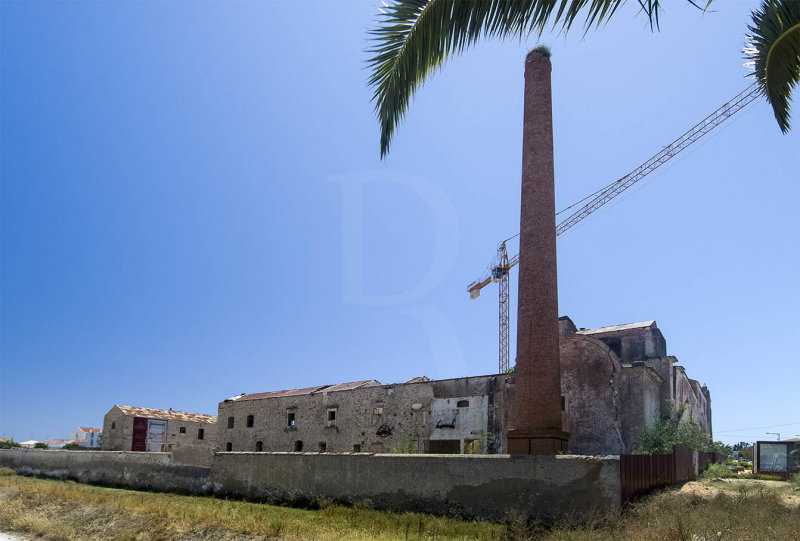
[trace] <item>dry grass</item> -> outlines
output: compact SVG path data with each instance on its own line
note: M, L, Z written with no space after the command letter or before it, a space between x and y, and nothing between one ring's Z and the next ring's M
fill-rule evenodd
M210 498L140 492L5 475L0 470L0 530L25 532L48 539L149 540L186 539L208 540L269 539L359 540L386 539L454 539L578 541L677 541L746 540L759 539L800 541L800 509L785 497L796 493L797 485L788 483L772 486L756 481L698 482L660 493L626 509L619 521L613 524L563 525L548 528L527 524L524 517L511 517L503 524L464 521L415 513L390 513L355 507L328 505L316 511Z
M504 527L498 524L465 521L416 513L392 513L330 504L316 511L237 501L159 493L140 492L84 485L68 482L4 475L0 471L0 530L24 532L56 540L156 540L179 539L216 540L257 539L365 540L380 539L463 539L496 540L503 539Z

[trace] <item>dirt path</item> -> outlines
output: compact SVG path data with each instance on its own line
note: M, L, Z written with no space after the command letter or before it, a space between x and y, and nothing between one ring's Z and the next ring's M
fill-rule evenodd
M800 487L780 481L770 481L766 480L726 478L709 481L695 481L684 483L679 492L691 494L710 499L721 493L745 495L763 491L771 492L778 496L782 503L792 508L800 508Z

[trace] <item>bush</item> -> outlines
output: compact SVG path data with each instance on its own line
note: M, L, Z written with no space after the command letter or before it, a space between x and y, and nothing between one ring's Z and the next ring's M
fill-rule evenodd
M733 472L726 466L722 464L711 464L700 476L701 479L706 480L710 480L718 478L728 478L737 477L737 474Z
M790 476L789 481L790 482L796 485L800 486L800 473L795 473Z
M682 422L681 418L685 407L673 412L670 417L658 421L643 428L640 435L640 444L634 449L633 454L668 454L672 453L674 445L682 445L691 449L704 451L708 448L709 436L692 418Z
M11 441L0 441L0 449L20 448L21 447L18 443Z
M399 454L414 454L418 452L418 448L416 442L410 437L406 436L398 440L394 448L394 453Z
M739 475L739 478L746 479L751 479L773 481L781 481L785 480L780 476L774 475L747 473Z
M47 444L40 442L38 442L33 445L34 450L35 449L49 449L49 447Z

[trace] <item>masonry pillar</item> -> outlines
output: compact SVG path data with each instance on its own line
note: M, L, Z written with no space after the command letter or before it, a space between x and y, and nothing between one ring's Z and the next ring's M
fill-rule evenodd
M557 282L551 78L551 64L547 48L536 48L527 55L525 67L525 82L519 274L517 355L515 382L514 426L507 434L508 452L515 455L538 454L556 454L567 449L569 434L562 428Z

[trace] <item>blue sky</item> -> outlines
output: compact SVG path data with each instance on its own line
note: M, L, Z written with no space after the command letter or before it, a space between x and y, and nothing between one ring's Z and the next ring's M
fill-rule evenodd
M378 131L366 83L367 31L375 22L377 2L107 2L2 2L2 13L2 363L0 367L0 435L22 440L64 437L78 425L98 426L114 403L214 413L218 402L235 394L373 378L389 384L420 375L441 378L492 373L497 367L497 287L470 302L465 286L483 273L499 241L518 232L524 55L538 40L482 43L446 64L419 92L386 160L379 160ZM559 239L560 312L584 328L655 319L688 375L711 387L715 438L730 442L800 434L796 343L798 317L800 130L782 136L767 105L760 100L640 185ZM552 47L557 200L560 209L627 173L748 85L741 52L752 2L719 2L718 12L703 14L679 1L666 3L660 33L651 33L631 1L599 32L545 35L540 41Z

